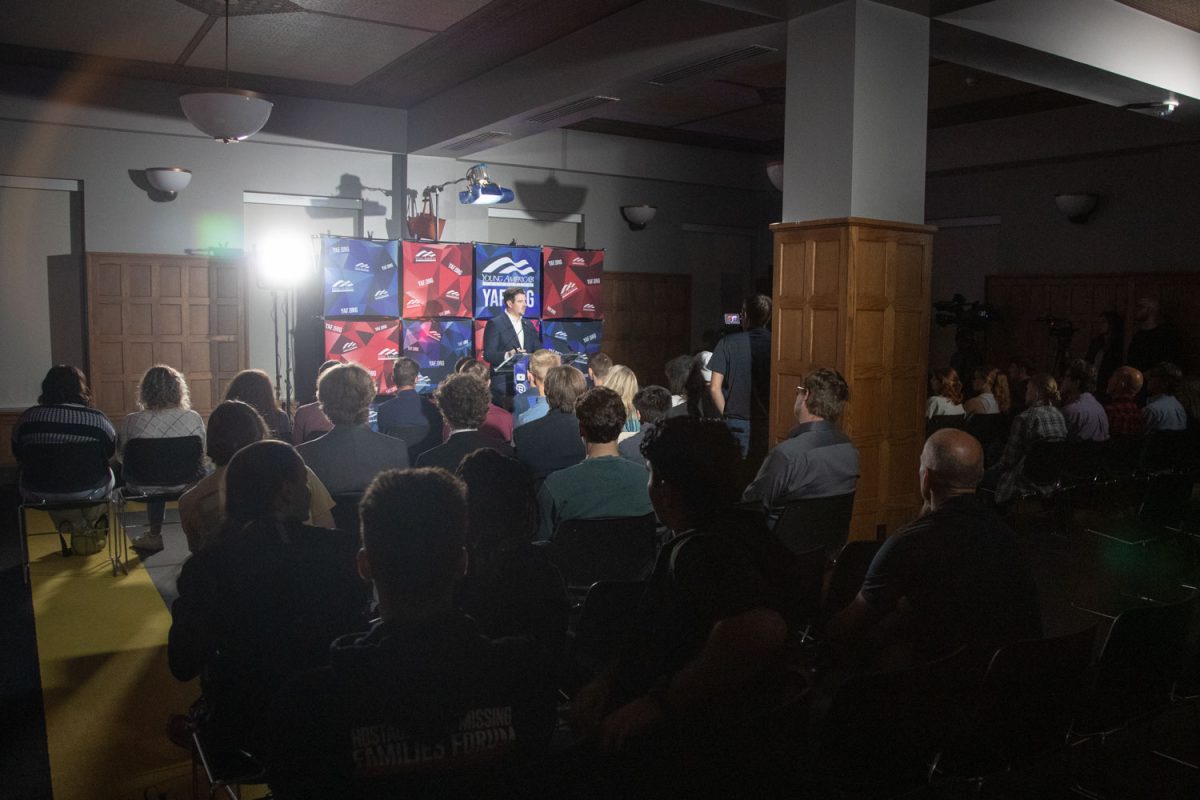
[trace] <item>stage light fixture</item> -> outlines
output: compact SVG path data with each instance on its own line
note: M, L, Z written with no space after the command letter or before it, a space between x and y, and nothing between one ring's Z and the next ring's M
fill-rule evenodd
M487 164L480 163L473 166L468 170L465 180L469 183L468 189L459 192L459 204L488 205L511 202L515 196L513 191L491 181L487 172Z
M196 128L216 140L226 143L243 140L259 132L268 120L274 104L254 92L231 89L229 83L229 0L225 0L224 58L225 88L190 93L180 96L180 102L184 114Z
M173 197L180 191L188 186L192 177L191 170L178 167L151 167L144 170L145 175L147 180L152 187Z
M306 280L315 270L314 250L312 242L304 235L291 232L281 231L265 235L254 247L254 260L259 287L269 289L288 289Z

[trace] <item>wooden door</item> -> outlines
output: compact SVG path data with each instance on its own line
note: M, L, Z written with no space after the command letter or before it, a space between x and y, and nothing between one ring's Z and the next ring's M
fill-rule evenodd
M137 385L145 370L155 364L167 364L180 370L188 381L192 407L205 417L220 400L231 379L246 366L245 289L241 262L168 255L89 253L87 257L88 353L89 376L96 405L116 423L128 413L137 409Z
M624 364L635 372L640 386L654 384L666 386L665 363L676 356L690 352L691 312L691 276L674 274L606 272L603 279L604 319L602 351L610 355L616 364Z

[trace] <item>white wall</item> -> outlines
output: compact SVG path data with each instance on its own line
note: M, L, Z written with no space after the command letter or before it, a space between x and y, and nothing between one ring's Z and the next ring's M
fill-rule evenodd
M55 74L33 71L47 97L39 97L22 88L0 88L0 175L71 179L83 181L83 241L87 251L180 254L191 249L243 246L243 190L333 197L358 184L389 189L402 173L404 148L404 111L279 97L268 129L246 142L225 145L203 138L184 118L176 100L180 87L130 80L102 93L92 91L81 76L69 76L56 82ZM146 193L139 171L152 166L180 166L193 170L192 184L171 202L157 202ZM366 228L384 236L391 203L382 193L365 193L376 215L366 219ZM269 313L269 295L254 288L248 300L251 323ZM273 371L273 364L262 363L258 349L251 365ZM46 307L26 309L31 318L46 316ZM24 276L4 275L5 280L22 280Z

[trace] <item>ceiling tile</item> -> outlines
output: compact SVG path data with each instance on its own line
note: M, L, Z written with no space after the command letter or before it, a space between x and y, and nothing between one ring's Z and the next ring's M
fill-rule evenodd
M299 5L309 10L366 20L427 30L442 31L490 3L492 0L391 0L387 3L376 0L293 0Z
M174 63L208 17L180 3L157 0L121 0L119 11L107 2L79 2L75 0L37 0L33 2L6 3L3 12L3 23L0 27L0 42L17 45L116 58Z
M759 141L767 141L782 138L784 134L785 111L783 104L771 104L758 106L741 111L681 126L680 130Z
M758 103L759 99L756 90L716 81L698 85L676 85L664 87L645 85L629 92L621 91L621 103L612 105L597 116L631 122L668 127L684 124L695 120L744 108Z
M1042 88L1024 82L950 62L939 62L930 66L928 104L931 110L1005 97L1038 92Z
M432 34L390 26L304 13L237 18L231 22L229 55L231 71L277 76L345 85L352 85L428 39ZM223 26L214 26L189 59L187 65L223 69L224 48Z

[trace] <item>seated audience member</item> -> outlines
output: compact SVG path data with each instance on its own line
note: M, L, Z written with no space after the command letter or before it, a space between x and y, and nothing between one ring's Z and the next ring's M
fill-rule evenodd
M270 764L273 794L280 799L390 797L481 797L522 793L517 788L503 786L492 769L514 766L545 752L556 722L556 694L553 672L541 646L525 638L489 639L482 635L475 621L453 607L455 585L467 570L467 503L462 482L437 468L383 472L370 487L362 503L362 544L358 568L378 593L380 618L366 633L344 636L333 643L329 667L298 675L280 692L273 715L274 745Z
M777 697L777 675L788 628L778 567L789 559L756 514L735 509L741 453L737 441L721 421L686 417L665 419L647 434L642 450L650 468L650 492L658 517L674 534L659 552L634 624L631 641L613 667L580 690L573 699L569 719L575 731L595 736L606 749L628 749L654 732L707 739L729 719L744 719ZM686 745L666 749L679 758L696 754ZM717 738L719 748L736 749L734 738Z
M857 599L833 618L829 630L831 638L849 644L859 643L871 631L876 645L910 644L914 662L933 660L967 644L982 660L990 657L994 649L1017 640L1038 639L1043 633L1036 586L1012 531L975 493L983 473L983 453L978 441L964 432L945 428L928 437L920 459L920 491L925 504L920 517L888 538L872 562Z
M226 401L219 404L210 414L207 431L207 454L217 468L199 481L180 497L178 504L181 525L191 552L197 553L214 539L222 526L225 501L225 469L233 455L244 447L267 438L269 433L260 415L249 405L241 401ZM328 491L317 476L306 465L305 469L310 497L308 518L303 522L318 527L335 528L332 512L334 502Z
M441 441L439 430L442 423L441 418L432 402L415 390L419 374L419 366L415 360L402 356L393 361L392 376L396 392L393 398L379 405L377 412L377 430L386 435L396 436L403 431L410 455L416 455Z
M667 362L664 372L667 379L667 387L671 393L671 407L667 413L668 417L687 415L689 411L691 397L688 391L688 378L692 371L694 361L693 357L686 355L680 355Z
M1031 374L1031 368L1028 362L1017 356L1013 356L1009 361L1006 373L1011 397L1011 406L1009 412L1014 418L1025 410L1026 406L1027 389Z
M743 493L743 501L760 501L767 511L769 524L773 527L783 506L799 500L848 494L855 490L859 473L859 454L849 438L836 427L848 399L848 384L836 370L821 367L806 375L797 389L794 411L798 424L789 438L770 451L754 479Z
M627 438L638 431L640 427L633 404L633 399L639 388L637 378L631 369L623 365L614 365L605 378L604 387L614 390L621 398L625 408L626 414L621 433L621 440Z
M651 385L640 389L634 398L634 406L639 418L640 429L637 434L620 442L618 446L618 452L623 458L646 467L645 460L641 453L641 444L647 433L668 416L671 410L672 397L668 390L659 386Z
M529 408L517 416L513 423L514 429L520 426L544 417L550 409L546 398L545 383L546 376L549 370L562 364L561 357L557 352L543 348L533 352L528 361L528 374L530 386L534 390L533 403Z
M586 382L581 372L572 365L553 366L547 373L544 382L548 413L541 418L517 428L514 432L514 447L516 456L530 471L537 487L551 473L577 464L584 460L586 453L580 434L579 420L575 417L575 405L578 397L586 391Z
M503 455L513 456L512 448L494 433L483 431L482 426L492 405L490 387L466 371L449 375L434 392L434 401L451 432L444 443L425 452L418 456L416 466L423 467L441 467L450 472L456 471L463 457L480 448L495 449Z
M531 472L522 463L486 448L465 456L459 468L459 476L467 486L467 530L468 570L457 588L457 607L477 621L481 632L487 637L530 636L544 644L551 653L564 650L570 604L562 576L549 559L546 548L531 543L538 526L538 505ZM577 373L582 384L583 375L572 367L566 367Z
M1084 359L1075 359L1068 366L1063 378L1061 412L1067 425L1068 437L1076 440L1100 442L1109 440L1109 427L1107 415L1104 409L1092 393L1095 389L1096 369Z
M293 420L291 435L293 444L298 445L324 434L333 428L333 424L321 409L319 401L314 400L313 402L303 405L296 409ZM341 363L335 360L329 360L320 365L317 372L317 382L327 370L337 366Z
M618 517L638 517L653 513L647 490L647 477L644 469L620 457L617 440L626 419L625 408L620 395L608 386L586 391L577 401L575 411L586 447L586 458L579 464L554 472L547 477L539 493L541 509L541 539L550 540L562 520Z
M1109 401L1104 407L1109 423L1110 435L1114 437L1135 437L1143 435L1144 421L1141 408L1137 405L1136 398L1143 386L1143 374L1133 367L1121 366L1113 374L1108 383L1107 390Z
M156 365L146 371L138 386L138 410L127 415L124 419L120 441L119 456L123 462L125 448L132 439L144 438L199 437L203 449L205 431L203 419L190 408L190 396L184 376L169 365ZM152 500L147 503L149 530L141 536L130 540L130 545L137 549L150 552L163 550L162 529L167 501ZM135 490L141 488L160 491L177 491L187 488L185 484L179 486L129 487ZM197 480L204 474L200 470L193 480Z
M322 375L318 385L318 400L324 412L335 426L322 437L298 446L297 450L307 464L332 494L351 494L363 492L378 473L389 468L408 467L407 445L403 441L372 431L368 423L369 406L376 393L376 387L369 373L359 365L347 363L330 369Z
M92 407L90 391L83 373L72 365L56 365L49 370L42 381L38 404L24 411L12 428L11 445L14 458L21 463L32 457L34 449L41 445L70 444L95 442L103 458L110 459L115 453L117 437L112 424L102 411ZM59 510L49 512L56 529L65 536L92 532L107 533L108 523L105 503L83 509ZM94 487L66 494L47 494L27 485L22 481L19 488L24 499L49 501L104 500L114 487L114 478L110 470L105 469Z
M1066 424L1062 414L1055 405L1061 400L1057 384L1053 377L1043 372L1028 378L1026 386L1025 409L1013 420L1007 441L999 462L987 471L984 482L984 486L995 487L995 500L1000 503L1009 502L1021 488L1034 488L1023 476L1024 461L1037 441L1064 441L1067 437Z
M614 363L611 357L605 353L599 352L588 356L588 377L591 384L591 388L596 388L605 385L605 380Z
M972 385L975 395L963 403L965 414L976 415L1007 414L1011 407L1011 401L1007 376L995 367L980 367L975 370Z
M492 402L488 408L484 421L479 427L479 431L493 436L501 441L508 443L512 441L513 423L513 414ZM469 375L488 384L490 392L490 369L486 363L473 359L466 359L460 361L456 372ZM443 426L442 435L443 443L447 440L450 434L450 427L448 423Z
M167 654L172 675L185 682L202 675L202 688L216 729L248 752L261 755L267 728L265 716L272 696L287 676L328 663L330 641L340 635L364 628L367 591L355 572L356 538L348 533L312 528L299 522L310 510L304 463L289 443L262 440L237 451L225 469L226 501L224 525L217 540L185 562L178 578L178 599L173 603Z
M930 379L930 385L931 395L926 402L926 420L942 416L956 416L960 417L965 414L962 402L962 384L956 371L952 368L944 368L935 371Z
M1200 429L1200 375L1188 375L1183 378L1177 397L1184 408L1187 418L1187 427L1190 432Z
M1144 432L1148 434L1160 431L1182 431L1187 429L1187 413L1175 395L1182 380L1182 372L1177 366L1169 362L1160 362L1146 372L1147 401L1143 410Z
M287 412L280 408L275 389L267 373L259 369L247 369L238 373L227 388L224 400L240 400L249 404L262 416L268 427L271 437L285 441L291 441L290 429L291 425Z

